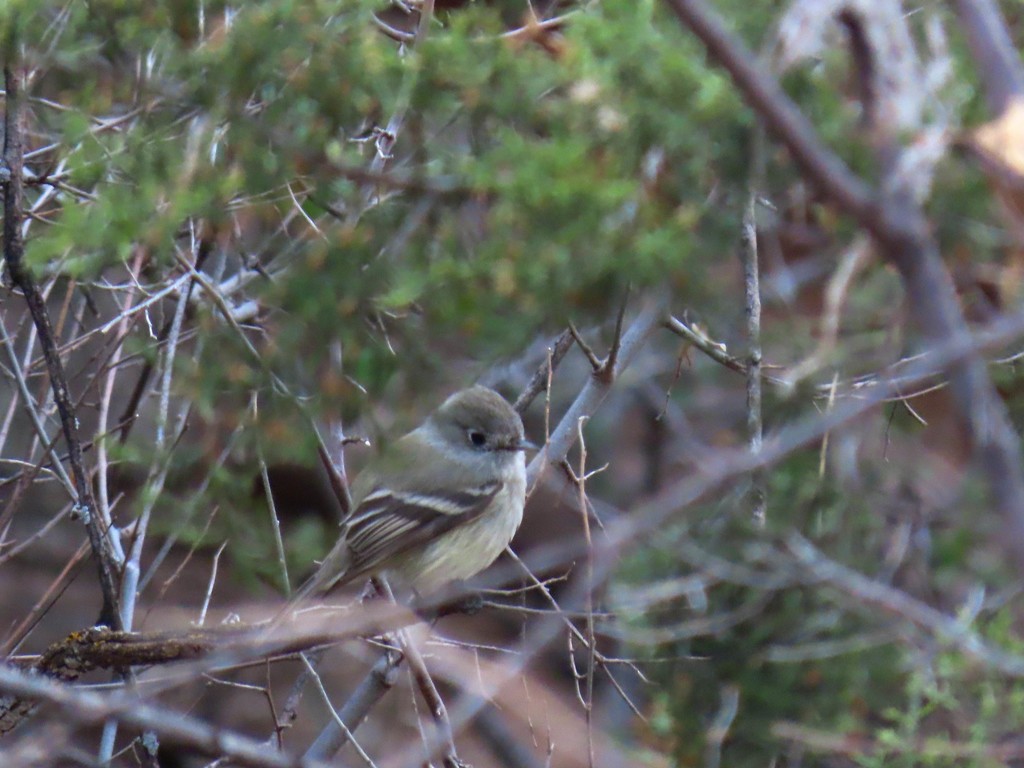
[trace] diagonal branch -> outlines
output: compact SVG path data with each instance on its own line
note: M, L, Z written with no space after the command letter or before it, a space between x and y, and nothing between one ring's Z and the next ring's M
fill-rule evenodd
M995 0L956 0L955 7L968 44L979 71L990 111L997 114L1002 113L1013 99L1024 95L1024 73L1019 54L1010 37L1005 21Z
M0 180L3 191L4 214L3 235L4 258L13 282L22 292L37 330L46 362L54 398L60 417L77 495L77 511L86 526L91 547L96 560L103 599L100 621L118 629L122 627L114 573L118 560L95 507L91 487L83 466L78 421L69 393L68 385L44 299L24 262L22 177L23 173L23 112L22 75L19 62L13 60L18 45L15 40L8 48L4 69L6 91L5 134Z
M535 372L526 386L514 402L513 407L520 414L524 413L532 401L539 393L547 390L549 376L559 364L574 342L574 336L571 330L565 329L557 338L549 348L550 354Z
M614 329L613 340L608 353L597 374L610 383L614 377L622 341L622 335L624 319L628 303L629 294L628 289L624 297L616 317L616 321Z
M577 425L580 417L589 417L594 413L607 396L615 380L622 371L631 364L638 353L645 346L651 335L665 321L665 309L662 301L653 302L638 315L621 335L614 369L609 371L609 376L590 376L580 393L564 415L543 449L532 461L528 468L528 481L531 486L536 482L543 467L549 464L559 464L577 440Z
M317 759L328 760L347 743L352 734L365 719L376 704L396 683L400 666L405 656L396 648L387 648L343 706L337 713L337 718L330 720L304 755L305 759L313 760ZM339 722L347 727L342 728Z

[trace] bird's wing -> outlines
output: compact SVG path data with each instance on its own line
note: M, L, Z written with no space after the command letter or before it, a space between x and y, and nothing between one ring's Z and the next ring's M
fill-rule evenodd
M480 516L503 487L502 481L492 481L477 486L457 490L418 492L379 488L367 494L345 524L344 542L350 558L347 571L328 588L372 572L379 566L391 558L434 540L439 536Z

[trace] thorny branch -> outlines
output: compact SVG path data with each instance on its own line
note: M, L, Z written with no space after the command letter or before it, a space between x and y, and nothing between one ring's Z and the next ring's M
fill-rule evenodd
M21 64L16 58L17 43L7 46L7 60L3 63L6 89L2 184L4 203L3 246L5 262L13 283L21 290L36 327L45 358L55 403L59 412L77 497L77 513L86 526L98 572L103 601L99 621L117 629L122 627L115 575L117 557L97 510L83 462L78 423L44 299L24 262L22 177L23 173L23 98Z
M575 334L568 328L560 334L550 347L550 358L545 360L535 372L526 386L514 402L513 407L518 413L523 413L538 394L547 391L549 378L573 344Z
M747 346L746 384L747 404L747 439L752 454L760 451L763 439L762 396L761 299L757 236L757 201L763 174L763 131L755 127L751 153L752 170L742 224L741 259L743 267ZM752 477L751 500L751 512L755 521L762 526L766 523L767 507L766 479L762 472L755 472Z
M663 321L664 307L661 301L653 301L639 313L618 340L614 368L610 370L608 377L591 376L552 432L542 451L531 462L528 468L528 487L534 487L545 465L559 465L576 441L579 418L592 416L607 396L614 381L623 370L630 365L653 333Z

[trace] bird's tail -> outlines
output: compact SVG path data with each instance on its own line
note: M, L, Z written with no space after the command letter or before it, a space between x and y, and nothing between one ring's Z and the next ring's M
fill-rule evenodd
M342 536L312 576L293 594L287 603L275 617L272 622L272 626L277 627L300 609L313 604L316 599L324 596L341 583L346 581L351 562L350 552Z

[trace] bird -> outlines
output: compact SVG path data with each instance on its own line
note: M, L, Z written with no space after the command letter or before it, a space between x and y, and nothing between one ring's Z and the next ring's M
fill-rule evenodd
M435 592L453 581L469 579L490 565L505 549L521 524L526 494L525 451L537 448L525 438L521 417L499 393L478 384L450 395L421 425L392 443L360 472L351 488L352 511L342 522L338 539L313 575L289 601L293 606L360 579L383 575L397 591L411 591L419 597Z

